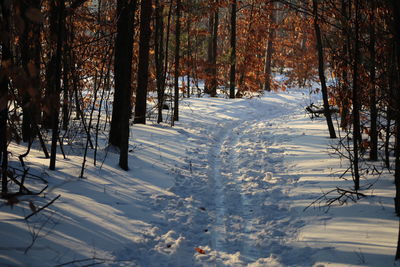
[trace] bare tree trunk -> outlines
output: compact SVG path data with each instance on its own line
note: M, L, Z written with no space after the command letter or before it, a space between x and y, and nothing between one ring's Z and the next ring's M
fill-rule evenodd
M360 48L359 35L359 0L355 0L355 43L354 48L353 83L353 94L352 98L353 106L353 153L354 183L354 188L357 192L360 188L359 159L359 144L361 140L360 123L360 109L359 76L359 71L358 67L360 59Z
M59 112L60 100L61 78L61 70L62 48L64 38L63 27L65 23L65 0L59 0L55 12L57 12L57 26L52 28L58 32L52 33L57 36L56 41L56 51L54 61L54 82L55 82L54 86L50 99L52 103L51 107L52 131L52 137L51 150L49 170L55 170L56 160L57 146L57 142L59 138Z
M319 65L318 66L319 76L321 84L323 98L324 110L324 114L326 118L327 123L330 136L330 138L336 138L336 135L332 120L329 103L328 100L328 96L325 76L324 69L324 57L323 50L321 33L319 25L318 6L318 0L313 0L314 23L317 44L318 60Z
M151 32L150 24L151 20L152 10L152 0L146 1L141 1L140 27L139 56L138 71L138 75L136 95L136 99L134 123L146 124L146 120L147 104L146 105L147 97L148 74L150 42Z
M7 142L7 132L8 110L8 92L9 78L8 71L2 63L6 61L11 60L10 39L11 28L9 18L10 20L10 7L6 5L5 0L0 3L1 12L0 27L0 31L4 34L0 41L2 54L0 65L0 150L1 174L1 183L2 187L1 192L2 196L6 195L8 191L7 176L8 161Z
M219 17L219 13L218 8L217 8L213 15L214 21L213 20L212 35L212 49L211 68L211 81L209 91L211 97L215 97L217 94L217 87L218 83L217 78L217 61L218 41L218 37Z
M341 101L341 114L340 127L345 130L348 126L349 101L350 95L348 68L348 63L350 56L349 54L350 50L350 42L351 42L349 34L347 30L346 31L347 23L349 20L349 15L351 12L351 4L345 0L341 0L341 7L342 15L344 18L342 25L342 35L346 37L345 42L343 46L342 57L346 60L343 60L342 73L342 82L340 95Z
M190 87L191 79L191 74L192 66L191 60L192 56L191 37L192 39L191 32L191 14L189 13L187 13L187 66L186 64L187 70L187 97L190 98L191 94L191 85Z
M164 34L163 11L163 6L159 4L159 0L155 0L155 38L154 36L155 42L155 55L156 75L158 107L158 116L157 123L161 123L163 120L163 114L162 114L164 102L164 98L165 92L163 76L164 52L164 48L163 44L164 40Z
M377 121L378 114L377 110L377 106L376 99L377 101L376 92L376 70L375 72L376 65L375 42L376 42L375 29L375 0L370 0L371 5L370 22L370 41L369 45L370 59L370 119L371 123L370 140L370 160L374 161L378 161L378 142Z
M181 10L181 0L177 0L176 5L176 17L175 38L175 62L174 83L174 104L173 121L179 121L179 77L180 71L179 67L180 59L180 30L181 24L180 26Z
M266 47L265 63L264 68L264 79L263 90L267 91L271 91L271 75L272 65L273 47L273 43L275 36L275 31L274 27L275 19L275 11L273 10L274 6L272 2L272 7L270 15L270 26L268 32L268 39Z
M129 135L129 122L131 111L131 97L132 93L131 84L132 78L131 73L132 68L133 46L134 14L136 7L136 0L118 0L117 5L117 34L115 42L114 74L115 76L115 90L112 117L109 141L110 144L118 147L120 151L119 165L123 170L128 170L128 157Z
M32 18L28 18L25 14L30 9L41 10L41 0L28 0L19 2L23 19L25 25L24 30L21 36L21 62L30 86L32 90L23 90L22 95L22 108L23 112L22 127L22 137L24 142L31 142L35 136L35 125L39 119L40 109L40 101L41 97L40 88L40 37L41 21L33 21Z
M234 0L231 3L231 19L230 21L231 25L230 44L231 48L230 55L230 98L235 98L236 77L236 16L237 2L238 1Z
M399 73L400 67L400 12L400 3L396 0L390 0L394 20L392 29L394 29L395 53L396 54L395 75L395 86L394 95L395 103L394 107L395 111L396 129L395 155L395 184L396 188L395 205L395 209L397 216L400 216L400 110L399 112L400 104L400 95L399 91L400 81ZM400 260L400 223L399 225L399 229L397 250L396 251L395 260Z

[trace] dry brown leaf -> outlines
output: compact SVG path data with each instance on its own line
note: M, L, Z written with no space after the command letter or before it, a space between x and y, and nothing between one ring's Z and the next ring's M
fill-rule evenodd
M206 254L205 250L204 250L200 248L196 247L195 249L198 253L202 254Z

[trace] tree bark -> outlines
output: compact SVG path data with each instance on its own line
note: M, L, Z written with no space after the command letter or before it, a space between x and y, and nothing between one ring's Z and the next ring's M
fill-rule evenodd
M54 82L53 88L50 94L51 108L51 115L50 117L52 121L52 133L51 150L49 170L55 170L56 162L57 144L59 137L59 115L60 99L61 77L61 70L62 48L64 38L63 27L65 23L65 0L61 0L57 2L55 11L57 14L57 22L56 27L52 28L58 32L53 32L54 36L56 36L56 49L54 59Z
M318 0L313 0L314 25L316 37L318 57L318 69L322 92L323 97L324 111L324 115L325 115L329 132L330 138L336 138L336 135L332 120L328 99L328 90L326 84L326 80L324 70L324 57L323 50L321 33L319 25L318 6Z
M371 0L370 26L370 41L369 45L370 59L370 119L371 123L370 138L370 161L378 161L378 141L377 120L378 114L377 110L377 106L376 99L377 101L376 92L376 70L375 72L376 65L376 61L375 44L376 40L375 31L375 0Z
M218 41L218 37L219 17L219 13L218 8L217 8L213 15L212 39L212 48L211 67L211 81L209 91L211 97L215 97L217 94L217 87L218 83L217 78L217 61ZM218 1L215 2L218 4Z
M275 12L273 9L273 5L272 3L272 8L270 16L270 26L268 32L268 39L266 47L265 61L264 68L264 79L263 90L266 91L271 91L271 75L272 65L273 47L273 43L275 36L275 31L274 27L275 19Z
M147 104L146 105L147 97L148 74L150 42L151 32L150 24L151 20L152 8L152 0L148 0L146 1L141 1L140 27L139 56L138 71L138 75L136 95L136 99L134 123L145 124L146 120Z
M181 0L177 0L176 5L176 17L175 38L175 61L174 82L174 103L173 118L173 122L175 121L179 121L179 77L180 71L179 67L180 59L180 30L181 24L180 26L181 10Z
M6 195L8 191L7 175L8 163L7 141L7 137L8 105L8 94L9 76L8 71L5 66L7 66L7 61L9 64L12 59L10 45L10 35L11 31L10 22L10 7L6 5L5 1L1 1L0 6L2 15L0 21L0 31L4 34L0 40L2 55L0 65L0 153L1 171L1 183L2 187L1 192L2 196Z
M22 92L22 109L23 113L22 126L22 138L24 142L31 142L35 135L35 124L37 123L40 112L40 100L41 96L40 89L40 37L41 21L32 21L32 19L26 16L27 11L31 9L40 10L40 0L20 1L20 7L25 27L21 37L21 61L28 83Z
M155 54L156 76L157 89L158 109L158 116L157 123L161 123L163 120L163 112L164 98L165 92L163 75L164 71L163 69L164 59L164 45L163 47L164 39L164 34L163 11L163 6L159 4L159 0L155 0Z
M131 75L132 69L133 45L134 17L134 12L136 8L136 0L118 0L117 5L117 14L118 18L117 23L117 34L115 42L114 74L115 78L115 90L112 117L110 132L109 143L114 146L118 147L120 151L119 165L123 170L128 170L128 157L129 135L129 122L131 111L131 98L132 92L131 85L132 79Z
M230 95L229 93L230 98L235 98L236 76L236 16L237 4L237 0L233 0L231 4L231 16L230 21L231 25L230 42L230 50L231 48L230 55Z
M360 119L360 109L359 76L359 72L360 52L359 29L359 0L355 0L355 40L354 51L353 74L353 93L352 97L353 107L353 154L354 184L354 188L357 192L360 188L359 160L359 144L361 140Z

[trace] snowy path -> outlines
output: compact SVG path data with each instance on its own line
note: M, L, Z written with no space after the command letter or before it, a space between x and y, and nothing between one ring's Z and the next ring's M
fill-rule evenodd
M189 103L189 110L196 110L196 116L180 122L186 127L177 130L181 136L187 138L188 146L184 148L186 157L183 163L177 163L172 171L176 177L175 185L170 190L174 195L156 195L152 204L155 214L162 214L161 222L155 222L157 235L161 236L148 244L149 251L140 256L139 261L155 267L161 261L167 266L202 266L206 265L217 266L245 266L252 264L256 266L301 264L302 261L308 262L303 250L295 251L287 246L287 242L294 239L299 228L304 224L290 207L289 191L296 186L296 179L287 175L284 160L284 150L281 143L289 140L287 134L277 133L278 126L288 121L293 114L297 113L299 100L302 96L298 94L277 96L270 98L246 100L206 99L207 105L197 100ZM287 255L296 253L300 256L292 263ZM199 253L195 248L201 249L204 253ZM231 101L228 106L225 101Z
M216 253L216 265L232 264L223 258L231 257L238 264L246 264L258 261L266 255L265 251L280 249L284 246L284 239L292 237L290 231L292 227L290 220L290 213L286 202L288 186L293 186L294 181L285 177L273 177L283 171L283 150L272 147L276 141L285 141L273 135L271 122L274 114L270 108L266 114L249 113L249 118L244 118L238 123L226 122L217 133L209 158L210 191L214 196L215 200L213 229L212 234L212 248ZM274 119L277 123L284 118L279 117ZM254 114L259 118L254 121ZM301 220L297 226L301 226Z
M185 262L182 266L191 261L193 265L244 266L251 264L260 265L280 263L291 264L285 258L285 253L294 253L286 247L287 240L294 239L298 228L302 226L302 221L292 215L288 193L296 184L296 179L285 174L284 153L281 142L288 141L288 135L276 134L276 129L298 111L298 105L301 94L277 96L270 99L236 100L227 105L224 99L208 99L210 104L195 102L191 103L190 110L196 110L196 117L183 122L185 128L177 131L186 137L190 146L186 148L186 158L184 164L177 164L173 171L176 175L176 182L171 191L176 195L172 196L159 195L155 199L154 206L155 212L163 214L167 224L160 230L165 234L151 246L156 247L167 266L179 265ZM201 248L206 254L198 253L193 248ZM162 248L167 243L168 249ZM150 265L156 262L150 261Z

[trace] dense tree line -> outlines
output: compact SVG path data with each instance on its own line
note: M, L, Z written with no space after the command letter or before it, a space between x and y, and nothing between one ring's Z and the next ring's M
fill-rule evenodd
M206 1L194 0L117 0L43 0L2 0L0 4L0 146L2 197L16 193L9 190L10 179L8 170L9 142L26 143L27 153L20 156L21 162L33 145L38 145L49 162L49 169L56 170L57 152L64 154L63 144L77 141L77 135L85 139L81 176L83 178L87 155L92 150L95 165L100 133L107 132L109 145L119 148L121 168L128 170L129 123L145 123L149 120L173 125L179 118L179 100L184 97L207 94L213 97L223 94L229 98L241 97L265 90L281 90L294 85L305 87L316 81L320 82L323 96L323 109L331 138L341 137L338 152L349 160L355 187L343 193L359 196L365 187L360 179L372 170L365 162L383 162L386 168L395 170L396 198L396 213L400 215L400 6L397 0L334 0L330 1L312 0L307 1L221 0ZM335 128L331 110L332 105L339 109L340 127ZM273 79L273 73L283 73L288 79L281 83Z

